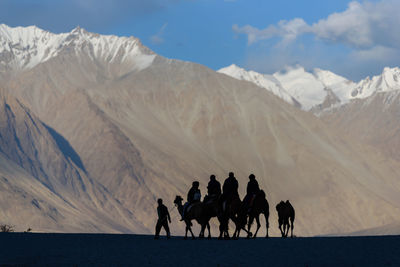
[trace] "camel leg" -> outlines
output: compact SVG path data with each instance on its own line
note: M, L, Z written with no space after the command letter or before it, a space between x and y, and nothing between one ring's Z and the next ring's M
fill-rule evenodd
M259 216L256 216L257 229L253 237L254 238L256 238L258 232L261 226L259 218Z
M204 223L203 225L202 223L201 228L199 235L199 238L204 238L204 234L206 225Z
M282 230L283 230L282 235L283 239L285 237L286 227L285 229L285 224L282 224Z
M228 226L229 220L224 218L222 221L221 225L223 234L223 238L226 240L229 240L230 239Z
M251 229L251 225L253 224L254 218L253 216L249 216L248 226L247 224L248 228L247 231L248 229L248 234L247 238L251 238L250 237L249 233Z
M192 239L195 239L195 235L194 235L192 230L190 226L189 229L189 230L192 236Z
M282 237L284 237L284 231L282 229L282 222L279 221L279 227L281 234Z
M211 239L210 224L207 222L207 226L206 224L208 231L208 239Z
M218 238L220 241L223 237L223 232L224 232L222 224L221 223L219 227L220 233L220 234Z
M289 228L290 226L288 221L287 223L285 223L286 228L284 229L286 229L285 233L285 237L287 237L289 232Z
M228 240L230 239L229 230L228 226L229 220L225 223L224 232L224 239Z
M230 238L229 231L227 230L225 230L225 234L224 239L229 240L230 240Z
M294 220L292 220L291 223L291 238L293 238L293 234L294 224Z
M238 239L240 235L241 228L240 227L236 227L235 232L233 236L233 239Z
M266 226L266 238L270 237L269 236L269 221L267 216L265 214Z
M186 225L185 232L185 236L184 238L186 241L187 237L188 229L188 225Z

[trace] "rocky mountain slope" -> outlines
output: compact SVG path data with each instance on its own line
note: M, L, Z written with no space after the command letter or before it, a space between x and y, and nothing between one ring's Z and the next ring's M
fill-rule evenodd
M114 232L129 231L130 221L135 218L131 213L110 196L107 189L89 177L83 168L80 158L65 139L53 129L40 121L26 106L3 90L0 90L0 152L2 179L2 184L1 221L11 223L19 227L23 225L36 229L58 231L66 230L71 231L109 231ZM118 220L114 220L113 216L120 216ZM98 219L103 221L102 225L97 223Z
M103 207L87 201L89 208L105 217L93 224L100 231L111 230L125 232L148 233L154 230L156 198L161 197L170 208L176 194L185 195L193 180L199 180L203 194L210 174L214 173L222 181L229 171L234 171L240 183L239 191L243 197L248 174L255 173L261 186L266 192L271 205L271 224L273 234L277 233L275 204L282 199L290 199L296 208L296 231L298 235L315 235L333 233L345 233L400 222L400 198L399 163L379 155L374 148L364 146L350 137L346 138L311 114L300 110L254 84L232 78L196 64L163 58L139 45L140 55L129 58L137 65L141 57L153 58L139 68L107 57L99 59L94 51L97 43L105 37L77 29L61 38L81 40L58 48L54 55L31 67L21 68L21 63L10 64L9 58L19 61L18 57L0 54L0 61L3 66L0 84L44 124L43 141L53 139L61 154L69 163L68 170L74 170L86 179L84 185L93 184L92 190L82 190L67 183L56 191L61 197L65 194L76 202L101 196ZM66 172L61 168L55 170L52 163L47 175L51 181L63 181ZM128 41L117 50L122 60L128 54L124 48L137 43L136 38L107 37ZM54 153L45 153L37 160L43 165L55 158ZM182 233L184 226L174 218L173 231ZM45 181L31 169L25 167L25 171L37 181ZM76 208L94 218L85 206ZM74 228L63 225L61 231L74 231ZM16 217L23 212L13 212L8 218ZM34 158L35 154L26 153L28 159ZM6 131L12 131L12 127L5 125ZM13 41L8 41L8 46L14 47ZM7 205L7 200L3 200L1 206ZM119 228L111 223L126 227ZM12 161L18 163L15 156Z

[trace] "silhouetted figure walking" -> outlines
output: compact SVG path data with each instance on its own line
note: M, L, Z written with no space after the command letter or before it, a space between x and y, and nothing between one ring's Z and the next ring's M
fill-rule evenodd
M205 203L216 200L220 197L221 193L221 186L219 182L216 179L215 175L211 175L210 178L210 180L207 187L207 195L204 199L204 201Z
M167 236L168 240L170 237L170 232L168 222L171 223L171 219L167 208L163 203L162 199L158 199L158 205L157 210L158 218L156 226L155 235L154 239L159 239L159 235L162 227L165 229Z
M291 228L291 237L293 237L293 232L295 215L295 211L288 199L286 202L282 201L278 204L277 203L276 209L278 213L278 218L279 228L281 232L282 237L288 237L289 227ZM290 219L290 223L289 225L289 221ZM282 226L283 224L283 228L282 230Z
M256 196L260 191L259 185L256 179L254 174L250 174L249 179L249 181L247 185L247 193L243 201L246 206L246 207L248 210L248 212L250 212L253 205L254 200Z

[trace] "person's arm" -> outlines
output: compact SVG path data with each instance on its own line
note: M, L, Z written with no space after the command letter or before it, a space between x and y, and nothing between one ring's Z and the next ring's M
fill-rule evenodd
M169 212L167 208L166 207L167 215L169 223L171 223L171 220Z

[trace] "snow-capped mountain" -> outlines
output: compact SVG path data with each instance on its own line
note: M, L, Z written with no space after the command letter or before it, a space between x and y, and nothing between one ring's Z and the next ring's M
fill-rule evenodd
M302 66L289 67L282 71L271 75L258 73L254 71L247 71L234 65L232 65L217 71L238 79L252 82L261 87L265 88L289 103L298 102L304 110L309 110L328 102L332 105L339 103L346 103L349 99L351 95L351 88L355 88L355 84L345 78L328 71L314 68L313 72L307 72ZM334 103L331 99L335 99Z
M284 89L279 80L274 77L273 75L263 74L253 71L246 71L245 69L241 68L234 64L233 64L225 68L218 70L218 72L223 73L230 76L240 80L243 80L252 82L259 86L267 89L273 93L287 102L296 106L300 107L300 103L294 98Z
M217 71L225 74L240 80L244 80L252 82L261 87L265 88L289 103L298 102L304 110L311 110L318 113L322 110L345 104L354 99L361 99L366 98L376 93L393 91L400 89L400 68L384 68L382 74L372 77L368 77L356 83L334 73L329 71L316 68L312 72L308 72L302 66L288 67L283 71L275 73L271 75L258 73L254 71L248 71L235 65L232 65Z
M400 89L400 68L396 67L395 68L391 68L385 67L381 75L378 75L371 78L369 77L359 82L356 87L352 90L351 94L353 98L365 98L370 96L375 93L392 91Z
M141 44L139 40L133 37L121 37L110 35L101 35L88 32L78 27L67 33L56 34L40 29L35 26L23 27L10 27L0 23L0 71L7 69L17 70L30 69L41 63L45 62L64 52L73 50L75 53L86 52L91 58L100 62L123 64L128 70L143 69L149 66L154 59L155 54Z

